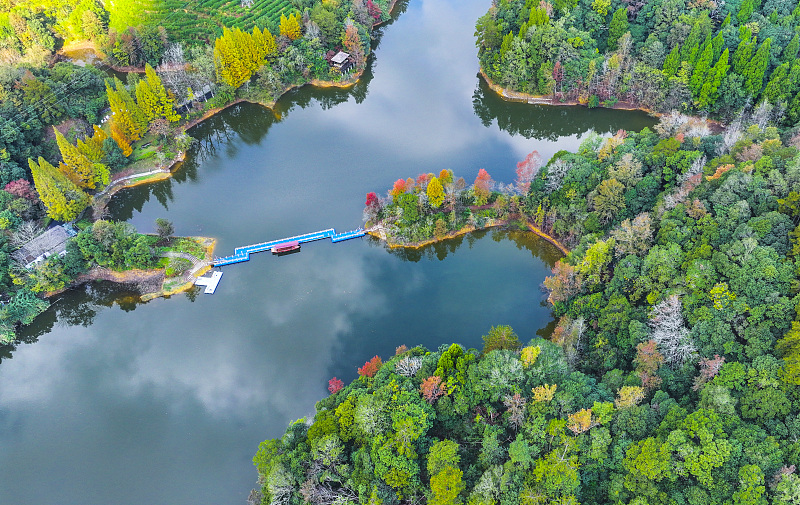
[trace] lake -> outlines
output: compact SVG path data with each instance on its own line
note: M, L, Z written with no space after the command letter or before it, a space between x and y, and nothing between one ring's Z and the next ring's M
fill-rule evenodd
M336 244L325 241L304 245L301 253L278 257L262 252L243 264L228 266L215 296L193 293L140 303L134 294L105 283L71 291L54 299L53 307L23 332L21 343L0 349L0 504L135 505L243 505L257 475L250 461L260 441L281 435L289 421L313 414L314 402L326 395L328 378L354 379L357 367L376 354L387 359L400 344L433 348L456 341L475 348L492 325L511 324L523 341L547 333L553 322L540 285L559 255L553 246L526 232L498 230L478 233L416 251L390 251L370 237ZM284 97L273 112L256 105L237 105L190 131L200 142L172 180L123 191L111 203L112 218L131 221L142 232L154 231L156 217L171 219L178 234L217 237L217 256L232 254L235 247L334 227L343 232L360 226L366 192L385 193L396 179L448 168L471 183L483 167L498 181L512 183L517 163L535 148L547 159L560 149L574 150L591 129L602 134L652 125L655 120L640 112L503 103L480 81L473 35L475 20L489 8L489 0L413 0L400 6L396 21L383 28L365 77L351 90L301 88Z

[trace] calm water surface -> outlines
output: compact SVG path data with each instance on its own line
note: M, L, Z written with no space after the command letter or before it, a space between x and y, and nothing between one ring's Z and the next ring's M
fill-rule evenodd
M477 234L409 254L390 252L371 239L307 244L301 253L279 258L258 254L248 263L228 267L216 295L189 294L138 304L135 296L103 283L60 296L48 312L26 330L21 344L0 351L0 504L75 505L138 504L242 504L257 478L250 460L260 440L281 435L288 421L310 414L332 375L350 381L357 367L376 354L389 357L400 344L434 347L454 341L477 347L491 324L511 324L524 340L546 331L551 319L539 286L558 254L550 245L522 232L497 231ZM608 134L620 128L638 129L653 123L646 115L632 112L540 107L502 102L478 80L473 35L475 21L489 6L488 0L412 0L394 23L384 28L369 71L361 83L349 91L301 89L282 99L276 114L256 106L238 106L192 130L201 143L173 180L124 192L113 201L113 218L129 220L142 231L153 231L156 217L172 219L178 234L218 237L217 255L230 254L236 246L334 227L342 231L359 226L366 191L385 192L395 179L450 168L471 182L482 167L498 181L513 182L515 163L535 148L547 158L560 149L575 149L589 129Z

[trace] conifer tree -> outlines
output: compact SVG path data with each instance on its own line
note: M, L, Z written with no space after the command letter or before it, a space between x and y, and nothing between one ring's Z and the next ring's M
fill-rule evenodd
M674 76L677 72L680 65L680 48L677 44L672 50L667 57L664 62L663 69L664 74L667 78Z
M174 97L167 91L160 78L148 63L145 68L146 80L141 82L146 82L150 91L155 99L156 107L157 117L162 117L171 122L179 121L180 117L176 112L174 106Z
M151 123L156 118L160 117L159 110L158 100L150 86L147 80L140 80L136 85L135 92L137 104L144 115L148 123Z
M724 39L720 31L712 40L711 44L713 48L713 60L718 60L722 52L725 45Z
M37 163L30 159L28 160L34 183L40 199L45 206L48 216L53 219L61 221L70 221L76 218L79 213L89 204L89 197L54 167L40 156Z
M97 177L92 162L75 146L70 143L54 125L53 129L55 133L56 139L63 161L59 166L59 170L76 185L80 187L94 189Z
M756 97L760 92L763 86L764 77L769 63L769 56L771 39L767 38L761 45L747 67L745 74L744 88L750 96Z
M266 27L262 32L257 26L253 33L253 40L261 60L272 56L276 52L277 48L274 37Z
M607 46L609 51L617 51L619 38L627 32L629 26L627 14L627 9L621 7L615 11L609 26Z
M742 24L746 23L750 18L755 10L760 4L760 0L743 0L738 11L737 15L738 21Z
M114 77L114 88L106 82L107 95L114 119L125 134L127 138L134 141L140 139L142 134L146 131L147 125L147 121L144 115L127 90L120 80Z
M291 14L287 17L282 14L280 20L280 35L288 37L291 40L296 40L302 36L299 16L300 16L299 12L295 14Z
M100 162L104 155L102 147L103 141L108 136L96 125L93 126L94 132L93 136L88 137L84 140L78 140L77 145L79 151L83 154L92 162Z
M445 197L444 190L442 184L435 176L431 178L428 184L426 192L428 199L429 204L433 207L436 208L440 207L444 201Z
M741 38L733 57L733 68L736 73L744 76L744 72L751 58L756 42L749 29L744 28L740 34Z
M111 138L115 141L118 146L122 151L124 156L129 156L132 152L132 148L129 140L123 131L116 122L112 121L110 127Z
M800 49L800 34L796 34L785 48L781 56L781 61L787 63L792 63L797 57L798 52Z
M703 24L698 20L692 27L689 34L681 46L680 51L680 61L692 61L696 56L703 36L702 32L703 28Z
M218 79L235 88L239 87L251 77L247 67L242 60L242 56L235 42L235 38L232 31L227 28L225 28L222 36L215 40L214 55L215 67Z
M696 103L697 108L703 110L709 108L715 103L718 97L718 90L730 67L728 63L729 55L728 49L726 48L717 62L708 74L701 90L700 95Z
M783 63L774 70L762 94L762 97L769 102L776 104L786 99L786 96L791 94L789 79L789 63Z
M706 81L707 75L709 72L713 55L713 45L709 42L705 47L700 57L695 65L689 84L690 89L695 97L699 96L702 88Z

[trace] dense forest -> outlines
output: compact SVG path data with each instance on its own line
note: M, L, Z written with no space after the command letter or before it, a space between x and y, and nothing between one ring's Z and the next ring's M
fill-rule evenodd
M785 124L794 124L800 117L800 64L796 59L800 45L800 10L795 2L784 0L736 0L728 2L669 0L558 0L554 2L526 0L500 0L494 2L488 13L478 21L476 34L481 65L489 79L506 88L533 94L552 95L554 99L574 101L591 106L612 106L621 100L632 106L661 111L697 112L732 119L743 106L764 100L786 109Z
M289 88L317 80L352 83L367 63L373 26L390 18L389 0L279 0L231 2L206 0L189 5L167 0L135 0L104 3L86 0L65 3L15 0L0 8L0 293L0 342L13 341L17 325L29 322L49 304L36 297L61 288L87 267L106 266L124 270L142 262L118 261L108 266L91 254L76 262L77 256L53 257L31 271L16 263L13 253L55 223L104 218L108 186L143 173L167 169L193 142L184 129L209 113L238 99L271 104ZM102 64L79 66L63 59L58 51L67 44L89 45L103 58ZM341 49L350 55L345 66L332 65L329 57ZM112 67L130 73L111 72Z
M768 103L745 113L722 134L711 134L704 122L675 113L663 117L654 131L620 132L609 138L589 135L576 153L559 152L547 164L537 163L535 152L519 163L517 186L476 185L458 191L470 203L516 201L516 219L528 220L573 248L544 282L558 323L549 340L536 339L523 348L510 327L491 328L481 352L454 345L434 351L402 348L384 365L378 356L359 369L359 377L348 386L332 378L330 397L318 403L315 417L293 423L282 438L264 442L255 457L263 503L395 503L730 504L799 503L800 479L795 472L800 459L800 323L797 319L800 239L800 137L795 129L783 130L769 124L776 119L773 108ZM398 181L385 199L369 198L366 213L395 213L403 230L425 229L437 207L449 205L436 180L452 178L447 170L438 176ZM479 220L481 212L509 207L505 204L478 210L462 207L462 214ZM417 220L402 225L409 208Z
M385 197L369 193L364 220L382 225L388 240L411 245L471 227L480 228L499 221L529 225L570 248L543 283L558 324L547 340L535 339L523 346L512 329L501 325L488 331L482 351L446 344L436 351L402 347L385 363L377 356L358 369L359 377L347 386L335 377L330 383L331 396L318 402L314 417L294 422L283 437L262 443L254 459L261 487L250 497L263 503L604 504L800 504L800 319L800 133L795 112L800 72L794 3L745 1L740 3L624 2L550 3L498 0L476 24L480 59L487 77L505 87L598 106L624 100L634 105L668 110L654 128L602 137L590 133L576 152L560 151L545 163L535 151L518 164L515 184L498 184L483 169L471 187L448 171L398 180ZM713 113L727 121L724 128L681 112Z

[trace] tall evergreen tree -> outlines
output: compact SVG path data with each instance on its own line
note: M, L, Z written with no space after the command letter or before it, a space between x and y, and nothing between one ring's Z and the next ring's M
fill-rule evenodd
M781 62L792 63L797 58L798 52L800 49L800 34L796 34L789 43L784 49L781 56Z
M669 78L674 76L677 72L680 66L680 46L676 45L669 54L665 60L663 66L663 70L665 77Z
M733 56L733 68L736 73L744 76L744 72L751 58L756 45L756 39L752 35L749 29L742 29L740 32L740 41Z
M614 12L611 22L609 25L608 40L607 44L608 50L613 51L617 50L619 38L628 31L629 27L627 13L627 9L621 7Z
M711 65L713 54L713 45L708 43L694 67L692 75L690 79L689 86L694 96L698 97L704 84L705 84Z
M719 95L718 90L730 67L728 63L729 55L728 49L726 48L717 62L708 74L702 88L698 99L696 103L697 108L701 110L706 110L713 106Z
M765 75L769 62L771 39L767 37L758 49L747 67L745 75L744 88L748 94L756 98L761 91L763 84Z
M788 63L783 63L774 70L762 94L763 99L776 104L786 99L786 96L791 94L789 79L789 71L790 67Z
M30 159L28 160L34 183L40 199L45 206L48 216L53 219L61 221L70 221L76 218L79 213L89 204L89 197L74 184L63 174L40 156L37 163Z
M724 39L721 31L712 39L713 53L713 60L718 60L722 52L725 45Z

